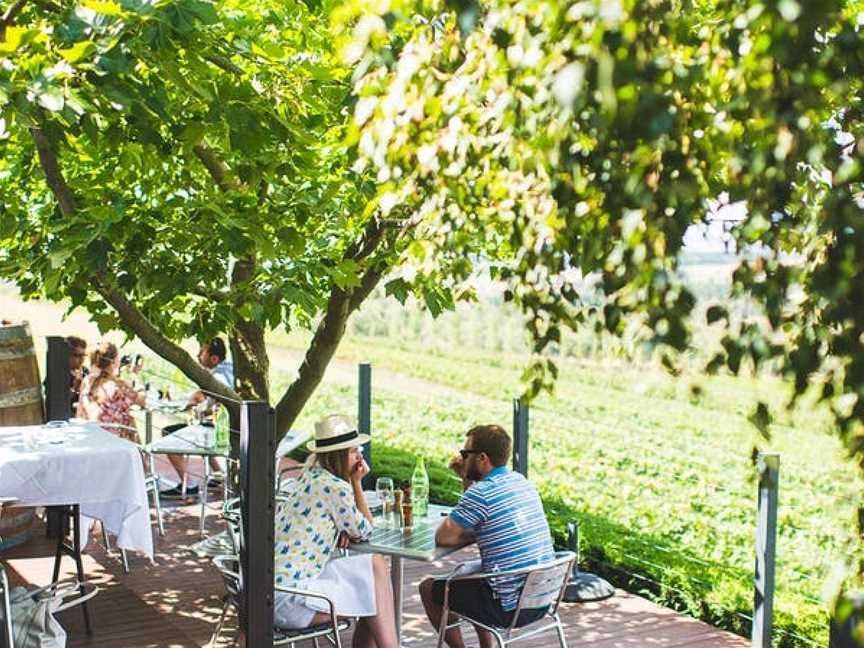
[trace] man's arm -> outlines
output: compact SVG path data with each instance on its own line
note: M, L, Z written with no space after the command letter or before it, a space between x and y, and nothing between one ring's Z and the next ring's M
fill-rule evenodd
M448 516L438 528L435 535L436 544L442 546L455 546L463 544L468 544L474 541L474 531L463 527L452 518Z

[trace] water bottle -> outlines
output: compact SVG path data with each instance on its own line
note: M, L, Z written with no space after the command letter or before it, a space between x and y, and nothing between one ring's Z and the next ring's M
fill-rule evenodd
M417 517L426 517L428 510L429 480L423 457L418 457L411 480L411 487L414 515Z
M224 405L217 405L218 409L215 420L216 444L218 448L227 448L230 442L230 418L227 409Z

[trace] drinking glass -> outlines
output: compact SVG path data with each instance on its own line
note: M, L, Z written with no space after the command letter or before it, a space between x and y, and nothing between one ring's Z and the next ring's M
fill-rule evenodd
M376 489L382 508L382 519L381 517L382 526L386 527L390 526L393 509L393 491L394 487L393 480L388 477L379 477L376 481Z

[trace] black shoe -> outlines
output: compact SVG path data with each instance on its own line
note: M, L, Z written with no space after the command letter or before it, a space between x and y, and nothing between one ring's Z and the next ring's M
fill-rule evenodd
M207 487L213 489L218 488L222 488L223 484L222 478L210 477L207 482Z
M160 497L165 498L172 498L195 497L198 495L199 487L196 485L186 487L185 496L183 493L181 484L175 487L167 490L160 491Z

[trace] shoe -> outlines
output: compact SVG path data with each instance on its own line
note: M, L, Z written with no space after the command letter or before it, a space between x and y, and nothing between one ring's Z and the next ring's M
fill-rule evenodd
M210 477L207 482L207 488L222 488L223 484L223 479L215 477Z
M183 494L181 485L177 485L176 487L166 490L160 491L160 498L173 498L196 497L198 494L199 489L197 485L189 486L186 488L185 495Z

